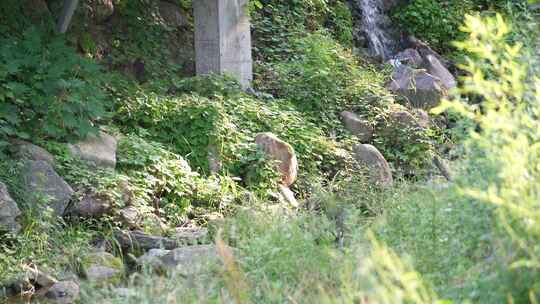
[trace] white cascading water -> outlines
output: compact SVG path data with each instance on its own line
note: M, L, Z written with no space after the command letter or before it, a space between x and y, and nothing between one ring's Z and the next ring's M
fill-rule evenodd
M387 18L383 11L383 7L382 0L355 0L362 13L362 25L367 38L369 51L372 56L381 58L383 60L388 59L391 55L392 40L382 27L385 18Z

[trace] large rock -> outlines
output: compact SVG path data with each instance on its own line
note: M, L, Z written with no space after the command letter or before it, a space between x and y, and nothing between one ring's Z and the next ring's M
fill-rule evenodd
M458 86L455 78L448 70L440 61L438 58L433 55L427 55L424 59L423 63L429 74L434 76L440 79L443 86L446 90L450 90Z
M348 111L344 111L340 114L346 129L354 135L358 137L361 142L368 142L373 138L374 129L372 125L368 121L361 118L354 113Z
M18 233L21 227L17 221L17 217L21 214L16 202L12 199L5 184L0 182L0 230L5 230L14 233Z
M43 161L26 161L24 165L22 173L25 192L31 194L35 204L43 204L53 209L56 215L62 216L74 192L70 186L57 174L51 165Z
M84 140L75 144L68 145L71 155L76 158L83 160L98 167L111 168L115 168L116 164L116 160L117 140L113 137L103 132L99 132L99 136L90 135Z
M392 81L389 86L389 90L397 95L404 97L416 108L430 109L439 105L442 98L446 95L446 91L440 79L430 74L423 70L416 70L403 65L396 68Z
M158 236L149 235L141 231L125 231L117 230L114 235L116 240L123 249L128 250L137 249L145 251L152 249L160 248L167 249L173 249L177 247L183 245L179 241L164 237Z
M419 52L415 49L409 48L398 53L393 57L401 63L406 64L410 66L417 67L423 64L423 59Z
M73 207L69 209L69 214L80 217L87 218L99 218L107 214L111 211L113 204L108 197L103 195L99 195L94 193L89 193L84 196L81 200L75 203Z
M54 156L44 149L38 146L28 142L21 140L16 139L11 142L13 151L16 158L21 159L29 160L44 161L54 166Z
M58 304L72 304L78 301L80 292L79 286L76 282L72 281L62 281L56 283L46 292L45 297L53 303Z
M165 22L167 24L174 27L185 27L189 26L189 21L187 17L180 9L177 4L172 3L165 1L159 1L159 11L161 16Z
M107 252L102 251L87 255L83 260L82 266L86 279L91 282L98 285L115 284L121 280L124 273L124 265L120 259Z
M205 242L208 237L208 229L200 227L179 227L175 229L174 237L178 242L191 245Z
M282 175L281 184L288 187L294 183L296 179L298 170L298 161L294 150L291 145L281 140L271 133L260 133L255 137L255 141L258 147L266 154L269 159L277 161L276 169Z
M392 174L389 166L386 160L380 152L374 146L367 144L358 144L353 147L355 158L359 163L369 169L369 175L378 185L383 186L390 186L393 182Z
M178 274L187 275L185 276L201 274L208 271L210 266L218 261L218 256L217 251L214 245L197 245L178 248L171 250L166 250L156 249L150 251L138 259L138 265L148 265L157 270L164 271L173 271Z

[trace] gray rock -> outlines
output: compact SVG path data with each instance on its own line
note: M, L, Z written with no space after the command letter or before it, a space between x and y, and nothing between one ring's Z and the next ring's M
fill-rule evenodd
M119 283L124 273L124 267L123 263L120 259L109 253L104 251L100 251L88 255L83 258L81 263L86 279L91 282L98 285L113 284Z
M76 302L79 298L80 290L79 286L76 282L72 281L63 281L55 283L45 294L45 297L50 300L57 304L72 304Z
M187 244L197 244L206 241L208 235L208 231L206 228L198 227L180 227L175 229L175 233L174 238L179 242Z
M85 218L99 218L107 214L111 211L113 203L110 200L110 199L102 195L98 195L93 193L89 193L84 196L80 201L76 202L69 212L72 215Z
M38 146L28 142L21 140L14 140L11 142L13 145L13 149L15 157L19 159L32 160L40 161L44 161L50 164L50 165L54 165L54 156L44 149Z
M394 73L392 81L389 86L389 90L395 94L404 97L416 108L430 109L439 105L443 97L447 93L442 84L441 80L423 70L415 70L406 66L399 66Z
M430 124L431 124L429 114L425 111L421 109L415 109L414 112L418 122L419 126L425 129L429 128Z
M133 229L139 228L140 222L140 214L136 207L130 206L124 208L119 211L119 216L122 223L128 227L128 228Z
M354 152L354 156L358 163L364 166L370 170L369 175L375 183L381 186L388 186L392 185L393 181L392 174L389 166L386 160L380 152L374 146L367 144L358 144L353 147Z
M419 52L415 49L409 48L400 52L394 56L394 59L398 60L402 63L411 66L417 67L423 64L423 59Z
M27 193L33 194L33 201L36 205L44 203L47 206L53 209L56 215L62 216L74 192L70 186L55 172L51 165L43 161L26 161L22 172L24 188Z
M119 244L122 248L128 250L135 249L139 249L145 251L156 248L171 249L177 248L177 247L182 245L179 241L164 237L158 236L149 235L141 231L125 231L117 230L115 233L115 237Z
M283 141L273 134L271 133L260 133L255 137L255 141L259 149L260 149L266 154L268 158L277 161L276 170L282 175L281 184L282 184L288 187L295 182L298 172L298 161L294 150L291 145Z
M361 118L354 113L348 111L344 111L340 114L346 129L354 135L358 137L361 142L368 142L372 139L374 131L373 127L368 121Z
M441 62L435 56L431 55L427 55L424 59L423 63L429 74L434 76L440 79L444 88L447 90L450 90L458 86L455 78Z
M218 262L218 256L217 251L214 245L198 245L167 250L154 250L144 255L137 260L140 265L148 265L157 270L164 271L173 271L178 274L189 276L190 275L196 275L208 271L211 264Z
M69 144L68 147L70 152L73 157L78 158L98 167L109 168L115 168L116 164L116 160L117 140L113 137L103 132L99 132L99 136L90 135L84 140L75 144Z
M6 230L13 233L16 233L20 231L21 227L17 221L17 217L21 215L21 212L16 203L11 197L5 184L0 182L0 230Z

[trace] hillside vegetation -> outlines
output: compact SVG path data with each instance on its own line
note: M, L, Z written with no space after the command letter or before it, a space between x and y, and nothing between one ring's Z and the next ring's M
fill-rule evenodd
M6 1L0 5L0 244L0 298L12 303L285 303L535 303L540 300L540 120L540 99L538 15L527 1L402 1L387 12L396 25L442 55L453 73L459 76L457 88L446 90L441 103L423 109L391 90L397 64L371 59L358 43L358 17L347 0L250 0L255 79L252 90L245 91L231 75L194 76L192 1L122 0L83 0L65 36L53 29L63 1ZM259 140L276 137L299 164L290 183ZM372 166L360 157L359 149L370 145L380 152L388 169ZM91 163L84 160L85 143L103 140L103 158ZM346 112L359 117L370 136L348 127ZM199 259L208 255L211 262L201 264ZM105 156L114 145L114 159ZM59 190L39 191L40 187L52 187Z

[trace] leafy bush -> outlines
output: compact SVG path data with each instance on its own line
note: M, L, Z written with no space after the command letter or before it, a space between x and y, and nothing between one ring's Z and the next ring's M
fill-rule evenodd
M176 84L178 96L162 95L156 93L142 94L119 108L117 116L127 128L142 127L148 130L148 138L171 146L176 153L185 156L194 169L202 173L209 173L209 150L215 149L223 164L222 173L237 177L252 177L244 180L243 185L259 189L272 188L276 181L276 177L257 149L254 139L258 132L271 132L292 145L299 159L301 183L307 182L308 177L316 177L320 178L331 177L349 164L343 164L340 150L351 142L339 143L325 136L321 128L313 123L306 122L306 117L287 101L277 99L271 100L257 99L243 93L228 84L228 80L214 77L197 77ZM197 92L206 96L196 95Z
M98 65L84 58L78 56L73 49L67 46L61 37L49 38L34 28L25 32L22 39L3 39L0 44L0 140L10 137L18 137L27 139L50 138L61 140L71 140L83 137L90 133L96 132L95 121L105 117L105 96L99 87L104 78Z
M505 12L513 16L512 10L524 10L527 6L527 0L510 1L506 0L489 1L481 0L446 0L442 1L430 0L414 0L407 4L397 8L393 15L395 22L420 39L428 42L437 50L442 53L449 53L455 50L452 44L453 41L460 40L465 37L460 28L466 14L473 12L493 11Z

